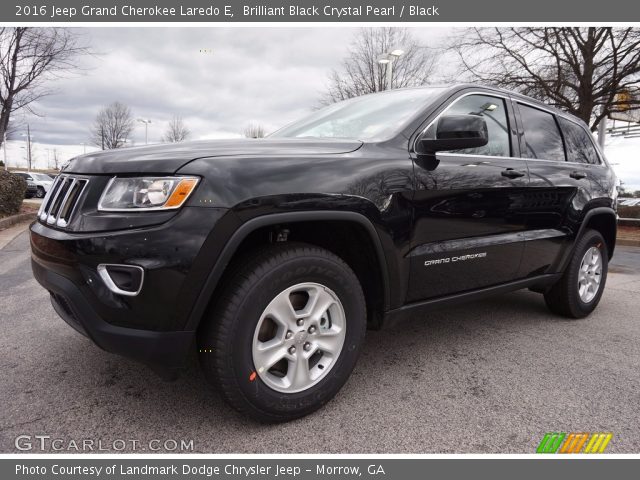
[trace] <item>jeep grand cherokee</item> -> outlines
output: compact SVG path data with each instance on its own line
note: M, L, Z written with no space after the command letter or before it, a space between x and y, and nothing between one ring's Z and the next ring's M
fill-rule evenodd
M74 158L57 178L30 230L34 276L50 293L54 309L66 322L105 350L144 362L169 375L183 367L191 353L198 353L204 373L235 408L262 421L282 421L308 414L330 400L348 379L363 344L366 328L379 328L407 317L424 315L431 308L523 288L539 292L553 313L580 319L594 310L601 298L616 237L615 176L583 121L516 93L471 85L393 90L352 99L328 107L261 140L219 140L119 149Z

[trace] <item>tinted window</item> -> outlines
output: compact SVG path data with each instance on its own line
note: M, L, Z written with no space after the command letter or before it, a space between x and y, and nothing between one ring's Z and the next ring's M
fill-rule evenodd
M567 148L567 157L568 161L582 163L595 164L599 164L600 161L592 140L591 135L584 130L580 125L560 117L558 119L564 136Z
M554 115L535 108L520 104L519 107L523 123L525 142L525 149L524 156L531 158L561 161L565 160L563 141L555 119Z
M456 150L455 153L479 155L492 156L511 156L508 117L504 100L496 97L480 95L470 95L459 100L446 109L443 115L476 115L484 117L487 125L488 133L488 144L482 147ZM425 133L424 138L435 138L436 125L435 123L429 127Z

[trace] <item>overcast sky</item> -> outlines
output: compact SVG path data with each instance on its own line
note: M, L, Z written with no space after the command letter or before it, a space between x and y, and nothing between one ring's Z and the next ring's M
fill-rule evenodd
M340 28L217 28L100 28L78 29L97 56L83 60L86 69L83 74L55 81L56 93L40 101L35 107L42 118L28 118L35 141L50 144L77 144L89 141L89 129L100 107L117 100L129 105L134 116L150 119L149 142L158 142L173 114L181 114L194 139L237 136L248 122L259 122L270 132L308 113L317 102L327 83L328 74L332 68L338 67L350 41L358 29ZM419 28L414 32L425 45L432 44L448 32L444 29ZM136 144L144 143L144 125L138 122L132 137Z
M38 166L48 165L53 151L57 150L63 160L85 150L80 144L90 142L89 130L99 109L115 100L129 105L135 117L150 118L149 143L159 142L172 115L181 115L192 133L191 139L237 137L249 122L262 124L268 133L311 112L325 89L331 69L338 68L357 29L329 26L314 28L255 27L249 28L96 28L76 29L97 55L83 59L83 72L52 82L56 92L34 105L41 118L30 115L22 120L22 126L13 138L21 140L28 120L35 143L45 145L35 149ZM605 152L621 177L631 189L640 189L640 168L637 161L638 141L612 139ZM413 33L424 46L436 46L451 32L451 28L412 28ZM17 162L27 162L21 141L14 140L10 157ZM135 145L144 143L144 125L137 122L131 139Z

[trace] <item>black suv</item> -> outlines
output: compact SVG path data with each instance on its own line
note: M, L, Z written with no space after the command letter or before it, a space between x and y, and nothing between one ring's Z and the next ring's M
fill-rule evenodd
M262 140L205 141L113 150L74 158L57 178L30 230L34 277L50 292L54 309L66 322L104 349L141 361L172 377L196 351L205 372L232 406L262 421L281 421L308 414L331 399L351 375L368 328L378 328L409 316L424 315L430 308L523 288L539 292L552 312L578 319L593 311L602 295L616 236L616 178L584 122L527 97L498 89L466 85L395 90L356 98L320 110Z

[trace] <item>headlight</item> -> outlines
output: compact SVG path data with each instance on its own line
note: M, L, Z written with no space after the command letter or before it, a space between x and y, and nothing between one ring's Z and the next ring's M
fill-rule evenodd
M103 211L161 210L173 209L178 208L183 204L195 188L199 179L195 177L114 177L109 182L98 203L98 210Z

